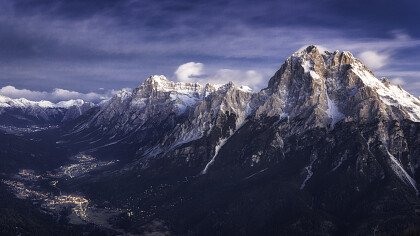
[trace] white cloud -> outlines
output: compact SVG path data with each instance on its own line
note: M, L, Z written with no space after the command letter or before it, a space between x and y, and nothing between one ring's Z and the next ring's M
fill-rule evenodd
M184 82L192 82L196 80L196 78L203 75L204 65L201 63L192 62L188 62L179 66L175 72L175 74L178 80Z
M399 77L391 79L391 82L398 85L405 85L406 84L404 80L402 78Z
M98 102L105 99L109 98L109 93L100 94L92 92L88 93L83 93L57 88L51 92L39 91L34 91L26 89L18 89L13 86L6 86L1 88L0 89L0 95L6 96L12 98L25 98L29 100L37 101L46 100L54 102L65 101L73 99L82 99L86 101Z
M217 71L216 71L215 75L209 77L207 80L212 83L216 83L223 84L231 81L238 85L245 85L250 87L254 89L260 88L266 86L266 81L263 80L263 76L261 74L254 70L250 70L244 71L228 69L221 69Z
M51 94L54 100L63 100L78 99L82 99L88 101L96 101L103 100L105 95L92 92L86 93L82 93L74 91L71 91L63 89L55 88Z
M375 51L364 51L360 53L360 57L363 62L367 64L367 66L373 69L378 69L384 66L388 63L389 59L389 55L388 55L384 53L380 53Z
M11 98L25 98L27 99L36 101L37 100L45 100L44 98L49 94L46 92L33 91L25 89L18 89L13 86L6 86L0 89L0 94ZM42 99L37 99L40 98Z
M266 86L267 81L264 80L262 74L254 70L249 70L245 71L229 69L220 69L216 70L212 73L204 74L205 67L203 63L189 62L179 66L175 72L176 80L183 82L198 82L202 84L209 83L220 84L224 84L229 82L233 82L237 85L245 85L250 87L254 89L259 89Z

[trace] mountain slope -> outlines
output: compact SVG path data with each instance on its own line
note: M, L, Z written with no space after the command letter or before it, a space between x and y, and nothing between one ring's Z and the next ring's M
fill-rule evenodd
M399 234L414 227L416 223L415 206L419 204L418 194L420 145L420 100L384 79L377 79L369 69L349 52L325 52L314 46L309 46L291 55L270 80L266 88L256 93L230 83L223 85L172 82L161 76L152 76L132 91L122 91L107 102L61 127L56 145L70 153L88 155L99 160L120 160L116 164L60 182L57 186L64 192L81 192L91 201L127 210L130 214L124 227L127 232L145 234L157 228L179 235L228 235L237 234L256 235L296 235Z
M169 151L179 146L211 135L217 138L227 137L241 126L251 110L249 106L253 94L247 88L238 86L231 83L220 85L207 84L203 86L199 84L172 82L161 76L152 76L132 92L123 91L101 106L100 110L94 115L81 117L75 126L70 126L66 134L60 142L72 144L74 139L81 143L88 144L90 150L129 142L136 143L139 149L135 153L151 155Z
M311 46L293 54L270 81L268 88L260 92L268 97L264 104L258 109L256 115L263 115L272 116L276 115L299 116L311 116L317 120L310 125L332 125L343 119L347 121L368 122L377 118L381 118L395 120L408 119L416 122L420 122L420 100L406 92L400 87L392 84L385 79L381 80L374 77L373 73L349 52L321 52L316 46Z
M64 101L57 103L52 103L48 101L41 101L37 102L28 100L23 98L17 99L13 99L0 95L0 121L2 125L7 126L19 127L38 126L57 125L74 119L85 113L86 111L95 106L93 103L83 101L79 99L75 100Z

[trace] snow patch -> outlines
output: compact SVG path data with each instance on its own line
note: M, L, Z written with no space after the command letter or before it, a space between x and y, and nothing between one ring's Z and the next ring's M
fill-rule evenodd
M343 155L342 154L338 163L331 171L332 172L338 169L342 164L345 160L347 160L348 151L346 149L346 151Z
M223 138L225 139L220 139L218 143L215 147L215 152L211 160L207 163L205 167L201 173L204 174L206 174L208 170L208 169L214 162L217 155L220 150L224 145L228 139L229 138Z
M387 150L387 152L392 162L392 164L391 166L394 171L401 180L407 184L411 185L416 192L417 193L418 193L418 189L417 189L415 180L408 174L397 159Z
M336 103L329 98L328 92L326 92L327 102L328 107L326 111L326 112L332 121L331 122L331 127L333 128L335 124L341 120L345 117L343 113L340 112Z
M238 89L241 91L251 93L252 91L252 89L250 87L246 86L240 86Z
M215 159L218 154L220 150L226 143L230 137L232 137L235 132L235 131L230 130L230 135L228 137L219 139L219 140L216 146L215 147L215 152L211 160L207 163L205 167L201 173L202 174L206 174L208 170L209 167L214 163Z
M378 79L370 72L364 68L360 63L356 63L353 67L352 71L362 80L364 84L376 90L379 95L381 100L387 105L396 107L403 108L407 114L409 119L415 122L420 122L420 100L407 92L400 87L389 83L385 83Z
M306 170L307 174L307 175L300 188L301 190L305 188L307 181L312 177L313 173L313 165L314 163L317 159L316 155L314 158L312 155L311 159L312 159L309 165L304 168Z
M263 169L245 178L242 180L247 180L255 176L256 175L266 171L268 168L264 168L266 169Z
M315 71L311 70L310 73L311 77L315 79L320 79L320 77Z
M261 156L262 152L260 150L258 153L251 156L251 162L252 160L251 166L254 166L254 163L257 164L260 162L261 158Z
M303 60L305 61L301 64L304 70L304 73L309 73L312 78L315 79L320 79L320 77L313 69L313 62L309 60Z
M312 65L311 61L307 60L305 60L302 65L303 69L304 69L304 73L309 73L312 69Z

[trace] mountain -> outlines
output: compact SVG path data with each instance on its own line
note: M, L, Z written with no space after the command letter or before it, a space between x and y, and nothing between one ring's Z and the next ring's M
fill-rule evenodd
M416 122L420 122L420 103L419 99L411 95L400 87L392 84L386 79L378 80L372 72L349 52L321 52L313 45L301 51L297 52L290 57L276 74L269 82L269 87L261 92L269 97L258 111L257 115L264 114L270 116L280 115L295 116L312 116L316 121L309 125L324 125L328 123L332 125L343 119L347 121L353 121L365 123L380 118L394 120L409 119Z
M378 79L362 62L346 51L326 52L315 46L308 46L289 57L261 91L253 92L249 88L229 83L222 85L173 82L162 76L151 76L133 91L123 90L103 104L60 126L59 130L45 138L39 132L35 137L38 142L48 141L58 150L65 150L60 159L48 158L57 162L51 170L40 174L42 181L54 180L54 188L59 188L60 192L84 194L82 198L94 203L91 210L74 207L85 222L102 225L105 214L98 218L99 208L116 209L125 213L108 219L110 229L136 234L158 233L180 235L335 235L398 234L415 232L416 222L415 208L419 203L418 195L420 144L420 100L386 79Z
M170 150L185 143L200 139L211 134L217 136L222 135L226 136L238 129L244 122L251 111L250 104L253 94L249 88L244 86L237 86L232 83L223 85L173 82L168 80L163 76L151 76L142 84L131 92L124 90L117 94L100 108L96 114L82 117L85 119L79 119L77 124L70 126L71 130L65 139L78 140L78 143L89 143L88 148L119 143L125 140L137 142L141 148L150 152L157 152L165 150ZM226 130L220 131L218 125L226 126Z
M37 102L28 100L23 98L18 99L14 99L0 95L0 123L4 126L19 127L40 126L57 125L74 119L85 113L86 111L95 106L95 104L81 100L81 99L65 101L54 103L47 101L41 101Z

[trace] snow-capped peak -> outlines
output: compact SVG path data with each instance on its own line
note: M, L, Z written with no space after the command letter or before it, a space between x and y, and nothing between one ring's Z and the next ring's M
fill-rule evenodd
M198 83L175 82L169 80L163 75L153 75L146 79L145 82L140 86L147 87L148 87L155 91L163 92L167 92L176 91L180 93L184 93L197 92L202 90L203 86Z
M281 116L283 114L290 116L309 116L314 113L310 111L316 106L316 113L317 123L333 125L340 120L344 119L353 120L364 120L368 121L380 117L387 117L391 119L408 119L420 123L420 100L400 87L376 78L372 71L351 53L347 51L339 51L331 52L321 49L317 46L312 45L296 52L286 60L279 71L270 79L269 86L264 92L272 93L265 102L263 106L257 109L257 115ZM379 107L374 112L368 107Z
M291 57L301 57L312 52L318 52L318 53L326 55L328 52L328 50L324 47L317 45L308 45L299 49L291 55L293 56Z
M324 51L321 58L316 55L309 55L312 53L319 53L320 49L312 45L305 49L293 55L301 57L302 59L302 65L305 73L309 73L313 79L321 78L319 74L324 74L326 73L319 73L322 69L327 68L330 70L335 66L335 62L339 59L341 64L345 64L350 65L350 69L362 82L366 86L374 90L378 95L382 102L389 106L395 107L401 110L406 118L416 122L420 122L420 100L406 91L400 86L392 84L388 79L378 79L368 67L366 66L349 51L344 51L340 53L339 51L332 52ZM318 64L322 63L321 70L317 73L314 68ZM334 79L343 80L339 76ZM340 82L332 80L333 83ZM328 74L333 74L329 70Z
M55 104L55 107L58 107L67 108L75 106L81 106L86 103L85 102L85 101L81 99L71 99L73 100L63 101L59 102Z
M24 98L13 99L5 96L0 95L0 107L31 107L36 106L44 108L53 107L55 106L55 104L48 101L44 101L44 100L37 102L28 100Z
M128 89L127 88L119 90L117 93L116 92L114 96L121 99L122 100L124 100L128 98L132 95L132 93L131 89Z
M403 89L401 86L393 84L388 81L382 81L375 77L372 72L362 69L357 63L352 70L356 75L358 75L365 85L369 86L377 92L381 100L387 105L401 109L409 116L405 117L416 122L420 122L420 100Z
M41 100L43 101L33 101L23 98L14 99L0 95L0 119L2 119L2 125L7 125L19 127L25 127L41 125L41 126L48 125L56 125L64 123L77 118L95 106L93 103L84 101L80 99L64 101L53 103L49 101Z
M146 82L164 83L166 83L171 82L163 75L153 75L146 79Z
M51 103L53 102L43 100L39 101L32 101L24 98L20 98L14 99L1 95L0 96L0 107L9 107L26 108L30 107L51 108L69 108L74 106L79 107L77 106L81 106L86 103L81 99L72 100L57 102L59 103Z
M197 82L178 82L169 80L163 75L153 75L148 78L136 89L138 94L141 91L157 92L166 93L170 93L173 97L176 94L186 95L190 97L203 98L214 92L222 89L224 90L233 87L243 92L252 92L251 88L247 86L236 86L233 82L229 82L225 84L217 84L207 83L203 85Z

